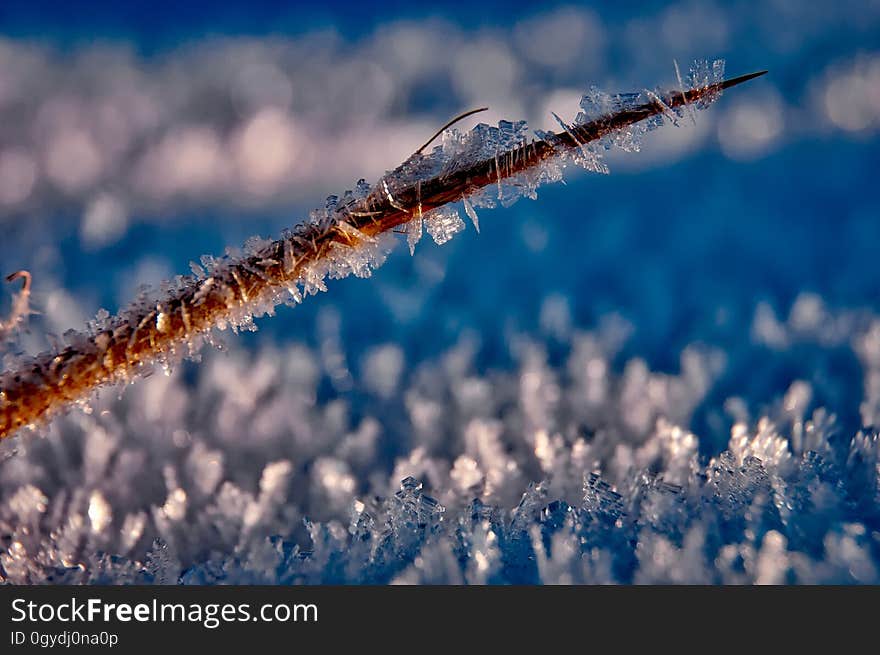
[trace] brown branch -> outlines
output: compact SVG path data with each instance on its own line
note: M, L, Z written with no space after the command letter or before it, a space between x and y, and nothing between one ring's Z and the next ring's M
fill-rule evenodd
M406 174L423 156L418 152L384 179L363 198L345 201L325 220L299 225L289 234L237 260L226 260L204 275L187 276L179 287L151 305L137 304L115 316L93 334L79 333L63 348L35 356L13 370L0 375L0 440L25 426L33 426L88 395L101 385L132 380L146 366L180 357L218 325L248 320L253 312L277 304L307 269L329 258L337 249L359 246L410 221L416 215L462 199L487 186L539 166L542 162L677 107L715 97L720 91L764 74L760 72L691 90L681 90L564 130L546 139L528 141L493 157L442 173L389 191L382 182L406 179Z

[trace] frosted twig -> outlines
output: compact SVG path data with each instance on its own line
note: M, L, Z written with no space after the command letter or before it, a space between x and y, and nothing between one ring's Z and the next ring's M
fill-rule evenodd
M457 213L445 207L470 196L487 204L492 199L478 198L484 188L497 183L502 197L505 182L523 194L522 176L531 175L529 186L546 179L543 167L554 159L562 160L585 145L623 131L636 124L685 105L708 105L721 91L763 74L759 72L729 80L699 81L694 87L627 104L591 120L578 121L559 133L543 134L532 140L523 140L524 123L501 122L496 129L482 124L460 139L427 155L417 152L371 188L362 181L341 199L331 197L324 209L313 212L312 218L276 240L251 245L243 256L206 261L206 270L179 279L154 302L136 302L113 317L97 322L94 329L69 336L65 345L28 359L15 369L0 374L0 438L8 437L24 426L35 427L51 415L90 395L98 386L131 381L156 363L168 366L193 352L216 328L253 329L253 318L273 311L277 304L325 289L324 277L366 276L383 261L393 231L415 220L418 228L409 232L411 249L420 236L423 218L435 241L442 242L464 227ZM22 272L26 284L21 296L26 300L29 278Z

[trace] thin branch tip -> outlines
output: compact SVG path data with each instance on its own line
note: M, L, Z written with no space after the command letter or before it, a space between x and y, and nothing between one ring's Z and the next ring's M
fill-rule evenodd
M727 89L765 75L769 72L767 69L759 71L733 78L728 79L722 82L720 86L723 89Z

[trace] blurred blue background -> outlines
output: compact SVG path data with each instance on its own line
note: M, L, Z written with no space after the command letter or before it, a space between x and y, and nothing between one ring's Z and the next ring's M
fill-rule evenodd
M533 129L555 128L551 110L570 120L591 84L610 92L677 87L675 65L723 57L730 77L766 68L770 74L731 90L695 118L646 134L641 153L608 152L609 176L568 170L565 183L539 188L539 199L480 213L481 234L469 228L441 248L424 238L412 258L403 239L373 278L329 281L329 292L257 321L259 332L222 336L225 352L207 348L202 359L101 393L34 434L21 434L0 444L0 583L577 582L878 582L880 572L880 293L877 173L880 163L880 3L875 0L727 2L456 3L50 2L0 0L0 274L27 268L33 275L33 310L25 331L0 347L0 371L20 367L19 356L48 349L67 331L127 305L140 289L189 272L189 262L241 246L251 235L274 237L364 178L371 183L407 157L453 115L481 105L491 109L460 124L526 118ZM0 317L6 317L17 283L0 288Z
M81 327L102 306L113 312L133 297L138 286L188 272L188 261L240 244L254 234L273 236L364 176L370 182L402 160L446 119L464 109L489 104L488 120L527 118L533 128L547 128L550 109L571 118L581 93L594 83L611 92L675 85L674 59L685 69L695 57L725 57L730 75L768 68L770 75L730 92L692 125L649 134L641 153L609 154L610 177L571 171L566 184L542 188L538 202L522 201L510 209L482 212L480 236L470 229L442 249L423 241L412 259L401 246L372 280L333 281L330 292L260 323L260 332L229 340L233 348L254 348L266 340L319 342L319 321L338 316L344 346L354 362L369 344L395 340L414 363L455 342L465 330L479 335L481 368L506 368L511 334L544 332L552 349L554 335L619 314L633 327L621 360L640 355L655 369L677 371L680 351L693 341L719 347L728 355L726 373L695 421L711 438L700 446L712 452L727 442L727 427L718 425L712 404L734 393L761 405L784 391L794 378L811 381L819 402L833 407L849 428L858 428L862 380L848 344L798 349L768 358L772 345L762 331L769 310L784 319L798 297L816 322L823 307L880 310L876 249L880 239L875 175L880 163L880 4L874 1L796 2L501 3L324 3L319 7L291 2L5 2L0 7L0 257L4 272L26 267L34 273L36 309L25 345L31 352L48 346L44 335Z

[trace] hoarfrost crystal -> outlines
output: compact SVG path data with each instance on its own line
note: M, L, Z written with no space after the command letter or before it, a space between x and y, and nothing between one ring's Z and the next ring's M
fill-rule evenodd
M439 246L449 241L456 234L464 230L465 225L456 209L446 206L431 211L424 215L425 228L428 233Z

